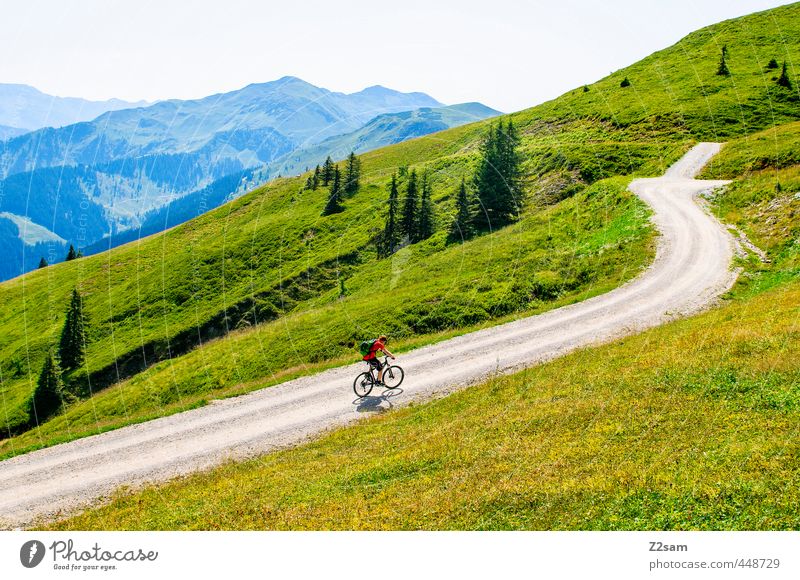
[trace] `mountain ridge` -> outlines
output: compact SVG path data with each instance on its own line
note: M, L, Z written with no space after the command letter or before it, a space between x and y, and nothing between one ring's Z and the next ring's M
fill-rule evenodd
M30 85L14 83L0 83L0 125L4 125L28 132L47 127L61 127L84 121L90 121L108 110L117 110L149 105L147 101L142 100L133 102L115 98L104 100L91 100L78 97L62 97L48 94ZM4 140L1 133L0 140Z

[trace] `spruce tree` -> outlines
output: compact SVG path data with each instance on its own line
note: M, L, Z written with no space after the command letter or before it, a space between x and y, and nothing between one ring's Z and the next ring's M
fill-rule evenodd
M83 363L86 343L86 323L82 306L82 299L76 288L73 290L60 340L59 349L59 357L64 370L75 370Z
M322 182L323 186L327 187L330 183L334 176L334 165L333 161L329 155L325 161L321 172Z
M312 178L312 190L316 190L318 187L320 183L321 177L321 172L320 167L318 164L315 168Z
M361 163L356 154L352 151L348 157L345 173L345 179L344 190L346 194L351 195L357 192L359 187L360 173L360 167Z
M45 258L43 257L41 257L38 267L40 269L47 267L49 265Z
M71 261L77 258L78 256L76 251L73 245L70 245L67 256L66 257L66 261Z
M456 216L450 227L449 235L449 239L453 241L471 237L472 231L472 213L466 186L465 179L462 177L461 183L456 198Z
M322 215L325 216L342 212L344 208L341 203L342 194L341 181L341 177L338 165L335 165L333 171L332 184L328 201L323 211Z
M64 388L61 369L58 361L51 348L46 355L33 396L31 421L33 425L39 425L50 416L57 412L62 405Z
M343 202L343 194L342 187L341 174L338 165L334 165L332 182L331 193L334 194L339 202Z
M786 63L784 60L781 74L777 81L778 85L791 90L793 88L791 80L788 74L787 69Z
M306 181L304 186L304 190L314 190L313 175L309 175Z
M431 187L429 178L426 171L422 176L419 215L417 222L417 240L420 241L429 238L434 232L434 212L431 199Z
M399 236L397 220L397 215L399 196L396 174L393 174L390 184L390 190L388 202L388 208L384 230L381 237L381 241L379 247L379 255L383 258L394 253L399 243Z
M496 168L498 161L496 131L495 125L491 124L480 146L480 158L473 178L473 182L477 195L478 206L477 211L473 214L472 225L478 231L490 229L494 221L493 210L495 193L497 189L497 173Z
M719 58L719 66L717 66L717 76L726 77L731 76L731 72L728 68L728 63L725 61L728 57L728 47L723 45L722 49L722 53Z
M522 173L521 169L522 157L519 152L519 148L521 141L519 134L511 119L509 119L504 133L500 136L502 140L500 144L502 175L508 194L506 204L508 211L515 215L518 213L521 194L521 183Z
M721 56L716 75L721 76L730 76L730 72L727 65L726 60L728 53L727 46L723 46L721 52Z
M411 244L417 241L417 220L418 198L417 180L416 171L412 170L409 174L406 189L406 195L402 211L400 231L402 236L408 239Z
M481 146L481 156L473 180L474 187L477 193L479 206L472 216L471 225L478 231L486 231L504 226L516 220L519 212L521 170L520 169L521 159L518 151L519 137L511 120L505 128L501 120L497 127L491 125Z

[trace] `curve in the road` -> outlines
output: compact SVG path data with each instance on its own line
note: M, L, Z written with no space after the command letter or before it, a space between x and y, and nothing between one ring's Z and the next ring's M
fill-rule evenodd
M106 496L120 485L134 486L163 480L218 464L226 459L245 457L296 444L323 431L357 420L363 413L392 405L392 397L372 397L356 402L350 385L359 368L351 364L238 397L216 402L205 407L48 448L0 462L0 527L11 528L78 509ZM724 227L698 205L697 194L727 183L691 179L720 148L720 144L702 143L693 148L660 178L635 180L629 188L650 205L660 234L654 263L636 279L604 295L540 315L467 334L407 353L401 361L407 375L400 398L404 404L472 384L494 373L508 372L560 356L570 351L632 333L708 307L736 278L730 267L735 242ZM458 364L443 365L445 359Z

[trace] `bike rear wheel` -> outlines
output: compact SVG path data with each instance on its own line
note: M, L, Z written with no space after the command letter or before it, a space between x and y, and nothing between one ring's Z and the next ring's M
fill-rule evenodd
M395 365L393 366L388 366L384 371L382 379L385 386L389 389L394 389L399 387L404 378L404 370L400 367Z
M371 392L374 385L374 381L371 372L363 372L357 376L354 382L353 388L356 395L360 398L366 397Z

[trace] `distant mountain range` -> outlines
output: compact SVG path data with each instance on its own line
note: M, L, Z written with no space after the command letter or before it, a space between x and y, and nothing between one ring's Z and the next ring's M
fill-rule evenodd
M46 127L60 127L93 119L105 112L149 105L146 101L132 102L116 99L104 101L94 101L78 98L48 95L30 86L21 84L0 84L0 140L13 136L12 130L16 130L18 134Z
M375 85L352 95L329 91L294 77L284 77L276 81L249 85L241 89L194 100L167 100L143 107L104 111L94 119L60 127L47 127L15 135L15 128L1 127L8 136L0 144L0 213L6 222L0 234L15 239L2 241L4 249L15 246L28 257L0 267L0 280L12 277L35 266L40 258L33 254L29 223L45 229L48 233L40 243L70 244L94 251L170 227L197 215L201 206L206 211L279 174L296 174L330 156L341 159L352 150L360 152L499 114L477 102L447 107L424 93L403 93ZM201 195L206 202L200 206L191 201Z
M378 115L363 126L352 132L328 138L317 144L298 149L269 165L271 173L292 175L313 167L329 154L335 159L343 159L352 151L359 153L375 149L424 135L499 115L500 112L479 103L466 103L450 106L433 108L425 107L413 110Z
M0 125L0 142L5 140L28 132L28 130L4 125Z

